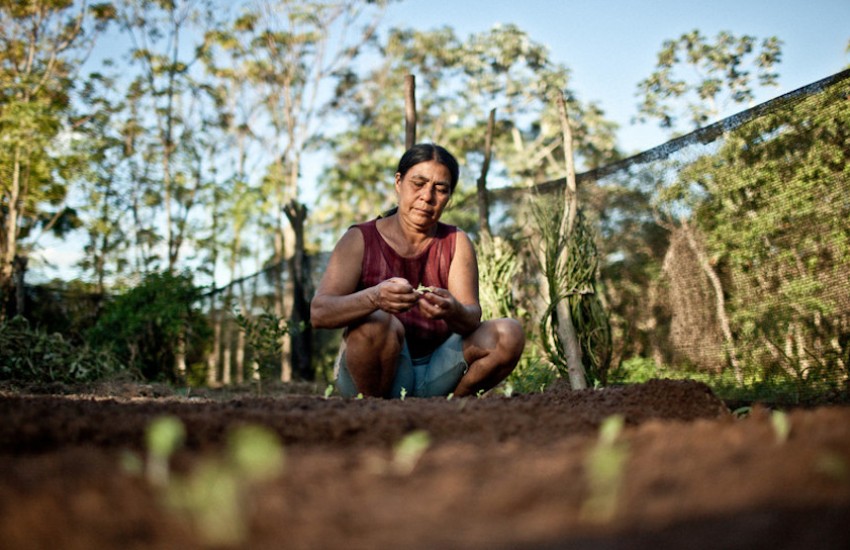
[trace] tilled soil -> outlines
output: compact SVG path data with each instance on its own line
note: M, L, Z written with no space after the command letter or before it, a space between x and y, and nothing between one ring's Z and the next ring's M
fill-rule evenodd
M232 547L312 549L435 548L761 548L850 549L850 407L822 407L775 414L760 406L739 420L702 383L656 380L645 384L575 392L557 388L541 394L461 399L352 400L288 395L218 399L145 396L145 391L120 391L118 396L0 393L0 547L13 549L172 548ZM211 487L230 479L209 465L222 465L228 435L237 425L261 425L276 435L286 455L283 471L271 480L238 482L238 501L217 502L212 492L192 509L219 512L211 522L229 537L216 539L195 517L170 505L167 497L183 480L194 479ZM171 457L171 483L155 486L134 461L146 458L145 429L162 414L178 417L187 429L185 445ZM427 442L419 459L404 463L396 445L413 432L427 432ZM599 426L612 415L622 415L626 427L611 444L600 443Z

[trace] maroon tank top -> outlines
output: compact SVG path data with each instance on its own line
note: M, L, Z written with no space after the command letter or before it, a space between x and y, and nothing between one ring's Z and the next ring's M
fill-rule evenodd
M457 230L455 226L438 223L435 237L424 251L413 257L402 257L386 242L377 229L375 220L353 226L360 230L364 239L364 252L361 268L361 275L358 290L374 286L387 279L394 277L406 278L415 289L418 285L448 288L449 269L454 255ZM450 331L445 321L428 319L421 315L418 305L410 310L395 316L403 323L407 343L412 356L419 357L429 354L448 338Z

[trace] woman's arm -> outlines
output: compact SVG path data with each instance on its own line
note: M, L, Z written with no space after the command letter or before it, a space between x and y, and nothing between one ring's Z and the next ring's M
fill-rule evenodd
M402 278L392 278L372 287L357 291L364 250L364 239L359 229L352 228L347 231L334 248L316 293L311 303L311 323L314 328L341 328L366 317L375 311L380 309L389 313L398 313L409 310L416 302L418 297L409 282Z

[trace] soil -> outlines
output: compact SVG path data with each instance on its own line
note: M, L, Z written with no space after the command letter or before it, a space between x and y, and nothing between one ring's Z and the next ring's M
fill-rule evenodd
M148 386L123 385L85 394L57 395L0 390L0 541L9 549L178 548L234 547L311 549L564 548L593 549L693 548L850 549L850 406L824 406L778 413L757 405L742 419L699 382L652 381L644 384L574 392L557 387L540 394L459 399L353 400L289 394L177 397ZM233 537L215 540L188 512L171 507L165 497L174 486L223 461L227 437L235 426L260 425L277 435L285 456L284 469L272 479L237 482L239 501L218 503L212 493L195 507L222 512L211 521ZM158 487L132 459L146 457L145 429L153 419L166 414L180 418L187 430L184 446L170 457L171 484ZM405 466L395 445L411 431L429 434L423 453ZM601 443L599 426L612 415L621 415L626 425L613 442ZM212 475L209 487L230 478Z

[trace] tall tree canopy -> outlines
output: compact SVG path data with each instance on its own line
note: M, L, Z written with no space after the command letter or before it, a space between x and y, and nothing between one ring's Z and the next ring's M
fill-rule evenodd
M27 251L22 248L23 241L33 236L33 231L60 228L71 212L64 206L69 184L75 177L83 160L66 146L74 129L71 101L71 93L77 73L97 34L114 14L111 5L63 0L29 0L0 3L0 310L8 297L16 261L25 263Z
M761 86L776 86L778 77L773 67L781 61L781 42L775 35L761 40L749 35L737 37L726 31L720 32L712 42L698 30L694 30L674 40L666 40L658 54L656 70L637 85L640 100L638 121L656 119L661 127L676 132L688 127L698 128L715 118L730 104L747 105L754 101L754 84Z

